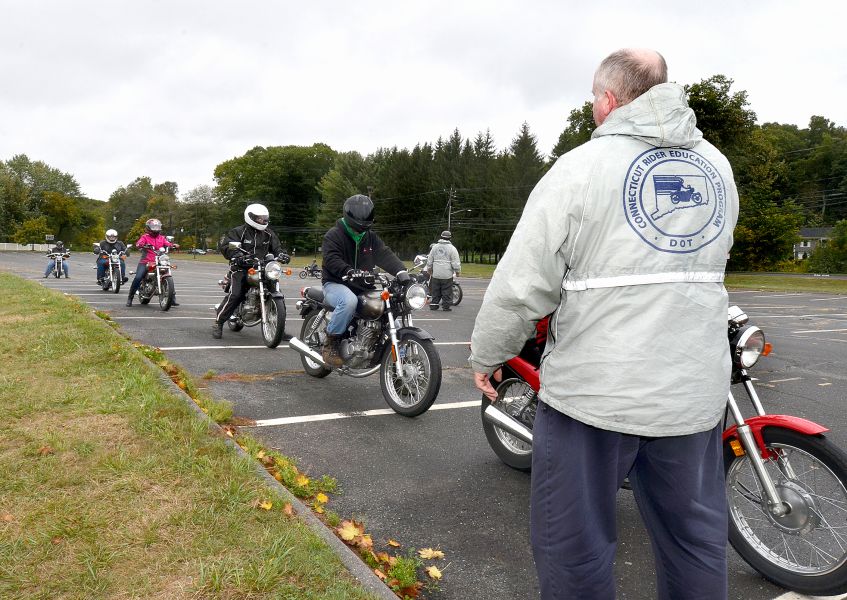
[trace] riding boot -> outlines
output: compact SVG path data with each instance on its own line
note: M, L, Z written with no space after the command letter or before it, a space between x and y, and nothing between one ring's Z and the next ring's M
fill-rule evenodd
M222 324L215 320L212 326L212 337L215 339L222 339Z
M133 303L134 296L134 292L132 293L130 293L127 299L126 304L127 307L131 307Z
M337 368L343 366L343 360L340 354L339 347L341 336L327 334L325 342L322 348L322 358L330 367Z

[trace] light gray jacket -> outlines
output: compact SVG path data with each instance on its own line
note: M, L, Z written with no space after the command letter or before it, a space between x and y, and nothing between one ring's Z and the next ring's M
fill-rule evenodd
M684 435L714 428L721 417L727 398L731 365L727 337L727 296L722 281L738 210L738 197L729 163L719 151L703 139L680 86L662 83L628 104L614 110L587 143L560 157L532 192L506 252L494 274L475 324L470 362L475 372L489 372L519 352L538 320L553 312L541 373L540 398L554 409L592 426L625 433L648 436Z
M432 277L438 279L449 279L460 272L460 258L457 250L448 239L439 239L437 243L433 245L429 253L427 261L427 267L431 272Z

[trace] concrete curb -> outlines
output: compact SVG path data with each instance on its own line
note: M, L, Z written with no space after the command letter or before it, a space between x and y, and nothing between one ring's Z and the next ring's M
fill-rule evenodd
M397 597L383 581L379 579L371 569L319 519L313 513L309 507L291 493L288 489L275 479L254 459L230 438L226 436L223 429L205 413L200 408L188 394L183 390L157 365L141 352L138 353L155 369L160 379L193 410L199 419L207 424L210 430L221 435L225 441L234 451L252 462L257 473L269 486L276 491L291 504L298 518L326 543L356 580L370 593L382 600L397 600ZM117 329L106 323L107 327L122 340L132 342L131 338L127 338ZM92 311L92 316L101 320L96 314Z

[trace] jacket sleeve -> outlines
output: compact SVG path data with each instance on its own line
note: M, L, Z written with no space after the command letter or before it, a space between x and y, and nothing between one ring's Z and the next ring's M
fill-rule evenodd
M378 235L374 234L373 247L376 264L387 271L392 275L396 275L398 272L406 270L406 266L381 239Z
M238 228L234 228L230 230L222 237L218 247L224 257L230 260L236 255L235 250L229 247L229 242L233 241L236 242L241 242L238 231Z
M432 268L434 260L434 252L435 246L432 246L429 251L426 263L426 269L430 271L432 270Z
M338 237L332 234L337 230L332 229L324 236L323 243L323 268L329 274L339 279L346 275L347 271L354 267L347 263L344 257L344 252Z
M461 270L461 266L460 259L458 251L455 247L451 245L451 265L454 272L458 274Z
M556 310L562 300L562 283L570 257L565 244L578 228L588 179L584 174L585 167L569 167L565 154L535 187L501 261L495 271L476 319L471 340L470 365L475 372L491 373L507 360L519 354L526 340L531 338L537 321Z

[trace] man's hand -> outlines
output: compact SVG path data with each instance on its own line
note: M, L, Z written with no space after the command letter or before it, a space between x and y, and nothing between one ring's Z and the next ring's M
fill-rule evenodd
M488 374L475 372L474 375L474 381L475 385L492 403L496 401L497 397L497 393L493 386L490 383ZM502 369L497 369L492 376L498 383L502 378Z

